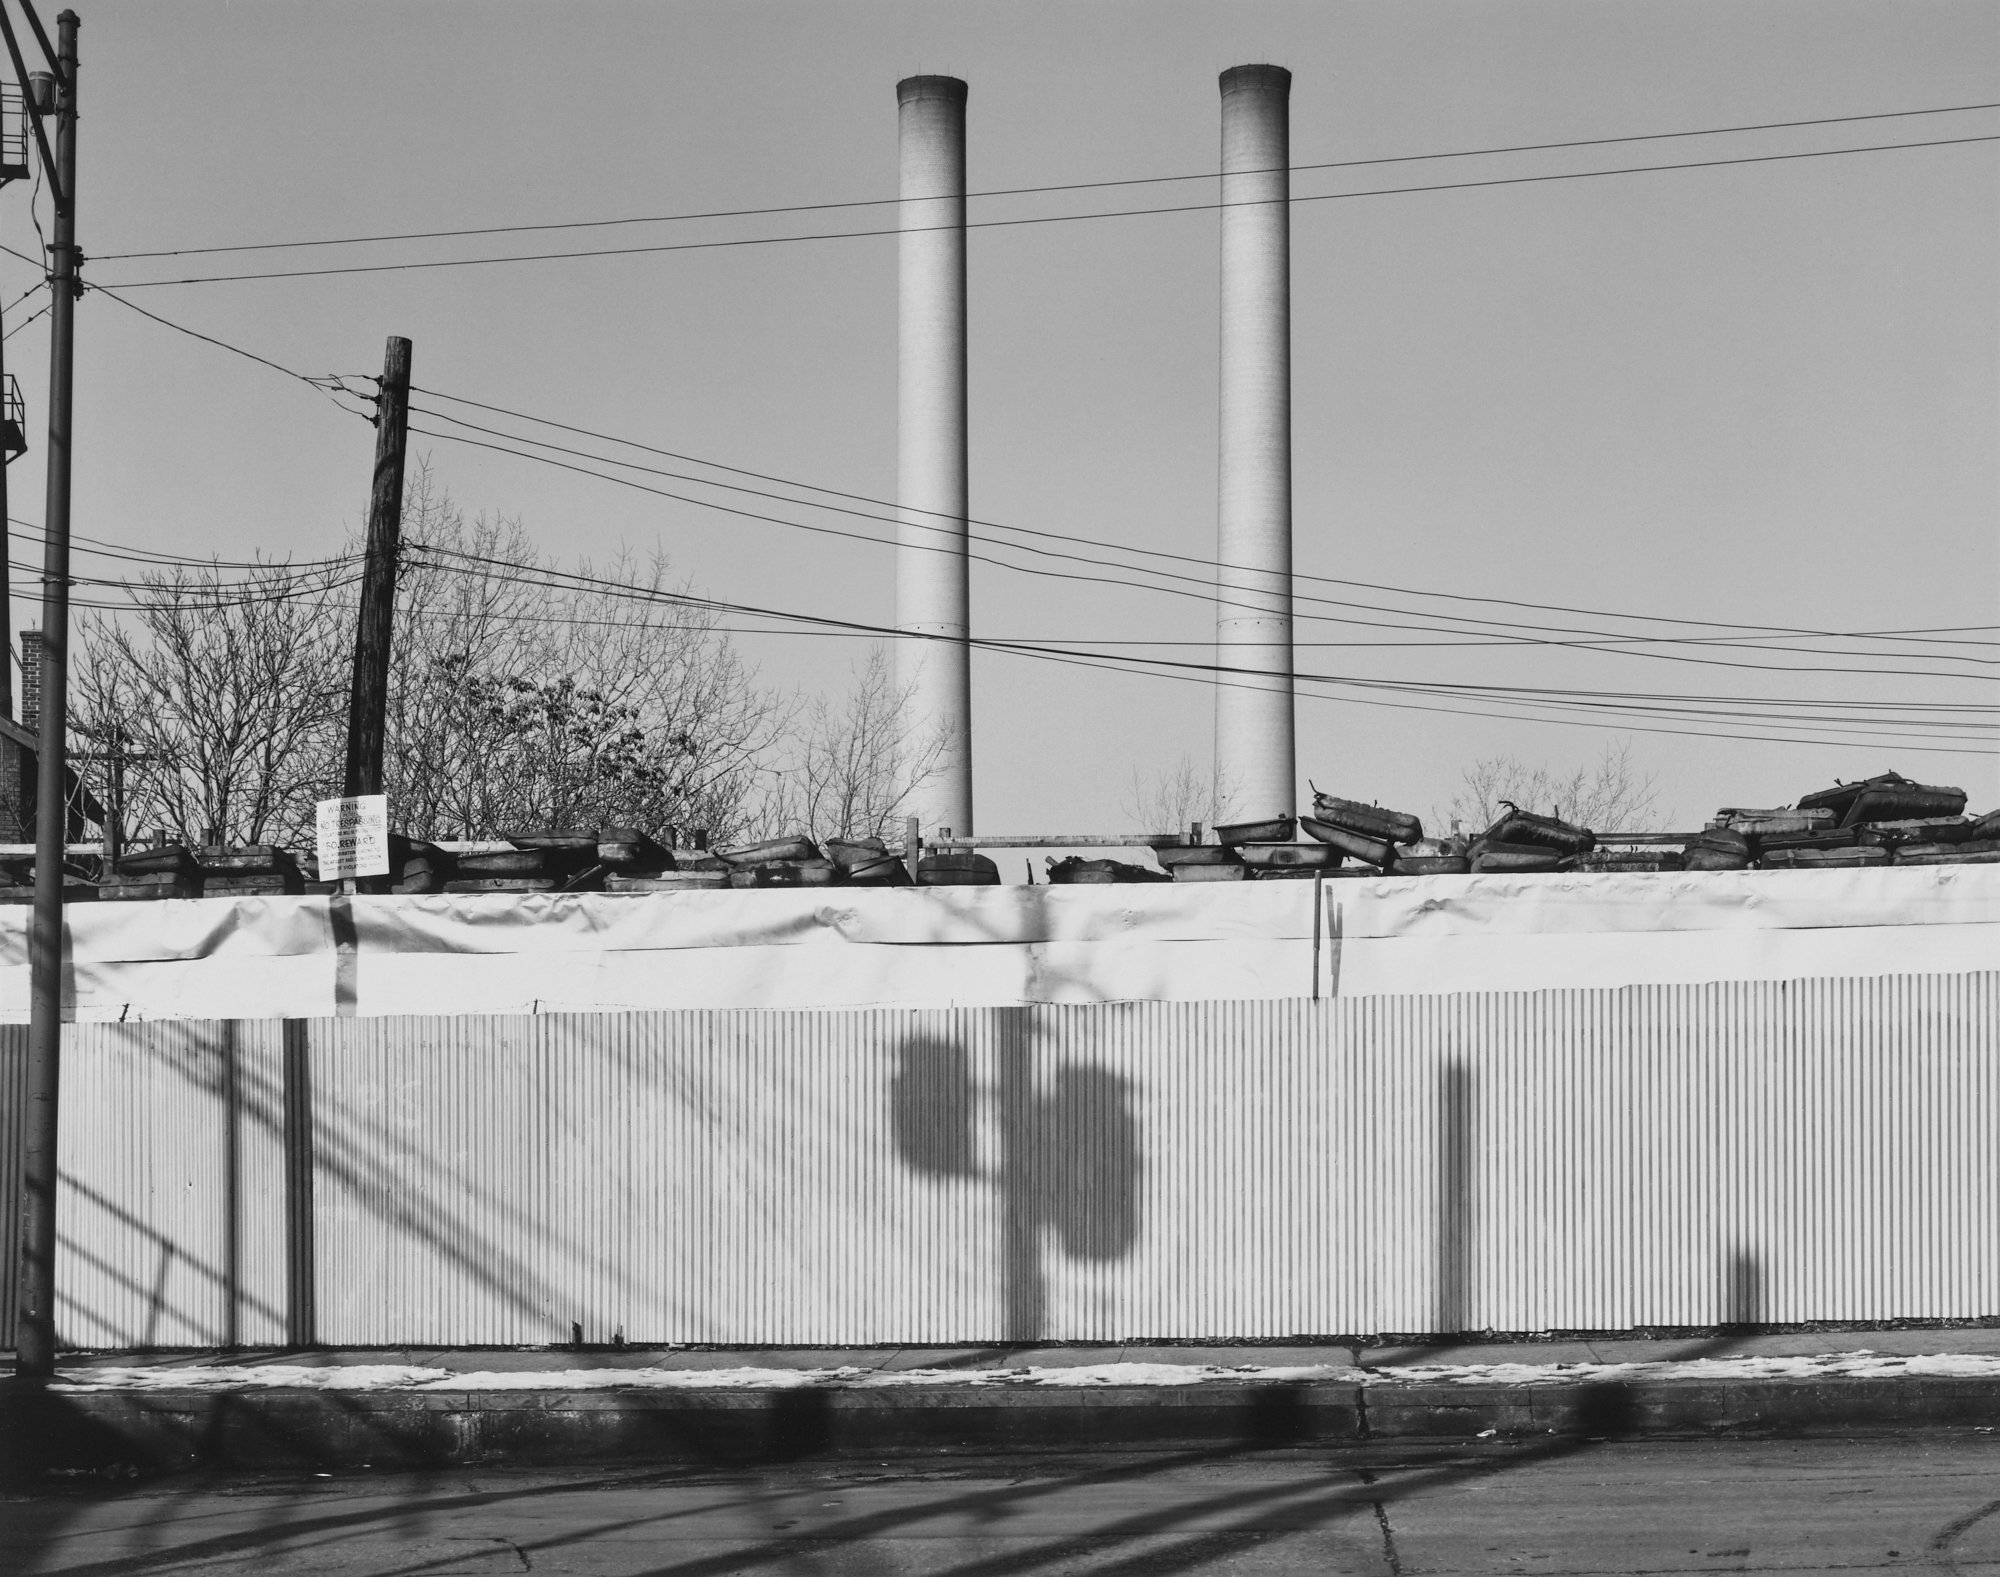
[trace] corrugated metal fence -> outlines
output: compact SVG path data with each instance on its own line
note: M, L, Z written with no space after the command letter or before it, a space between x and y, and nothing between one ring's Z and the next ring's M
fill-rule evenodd
M62 1335L86 1345L506 1344L608 1339L788 1344L1298 1335L1975 1316L2000 1309L2000 973L1512 994L920 1011L727 1012L78 1026L65 1061ZM17 1113L22 1035L0 1039L0 1097Z

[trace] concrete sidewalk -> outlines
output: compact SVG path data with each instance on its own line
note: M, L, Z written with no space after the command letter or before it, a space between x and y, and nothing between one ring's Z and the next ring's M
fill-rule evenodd
M1112 1448L1210 1451L1391 1441L1850 1433L1914 1429L1990 1430L2000 1425L2000 1328L1924 1328L1641 1339L1624 1336L1385 1347L1337 1344L922 1347L851 1349L396 1350L66 1355L55 1385L0 1381L0 1448L9 1477L110 1470L439 1467L478 1462L539 1466L615 1460L744 1462L875 1456L904 1451Z
M459 1374L482 1372L549 1372L653 1368L699 1370L746 1368L801 1370L856 1368L866 1371L1094 1366L1115 1363L1354 1367L1390 1375L1419 1366L1616 1364L1689 1361L1722 1357L1811 1357L1864 1352L1909 1356L1961 1354L2000 1357L2000 1321L1991 1326L1797 1331L1771 1334L1696 1334L1661 1338L1612 1333L1573 1337L1444 1341L1396 1345L1319 1342L1016 1344L842 1348L791 1348L698 1346L603 1348L324 1348L299 1351L193 1351L69 1353L61 1357L62 1370L80 1372L121 1367L195 1370L228 1367L397 1365L436 1368ZM0 1364L11 1366L12 1354L0 1348Z

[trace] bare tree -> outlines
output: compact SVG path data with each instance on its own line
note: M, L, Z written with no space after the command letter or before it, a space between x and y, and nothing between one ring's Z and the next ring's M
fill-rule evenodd
M593 586L588 568L557 576L516 521L468 520L419 465L407 491L385 746L385 774L393 825L414 835L482 837L519 829L593 830L605 825L704 827L727 839L746 827L763 772L791 717L786 704L756 684L706 606L669 580L664 562L614 561ZM150 577L134 586L134 615L91 615L79 629L73 729L89 748L121 736L134 759L126 778L131 817L191 841L308 843L318 799L340 792L356 602L334 567L272 564L229 579L218 569Z
M818 839L886 836L904 813L913 795L938 774L950 739L944 723L925 731L911 721L912 688L897 688L886 651L878 643L857 669L847 697L837 705L823 695L808 708L788 758L769 785L763 820L771 831L802 831Z
M336 791L346 698L346 669L339 636L352 625L331 569L270 564L227 577L217 568L147 576L131 589L136 615L122 619L94 612L79 623L71 727L85 748L102 751L117 739L131 756L125 780L128 823L164 827L181 841L289 842L307 835L317 798Z
M707 606L670 580L665 562L619 558L595 575L587 564L568 574L555 574L517 521L467 517L420 467L406 501L405 534L413 549L399 576L396 659L389 704L387 757L392 816L400 827L437 836L487 836L525 828L587 831L606 825L702 827L725 839L747 826L761 769L790 719L785 703L757 685Z
M1640 831L1657 812L1657 773L1641 774L1633 763L1631 741L1606 744L1596 764L1563 772L1544 765L1529 767L1510 755L1483 759L1465 769L1457 792L1437 820L1441 828L1458 819L1467 832L1478 832L1500 816L1502 801L1600 831Z
M1184 752L1173 766L1144 775L1136 766L1131 774L1130 791L1120 807L1142 832L1159 833L1185 831L1196 820L1209 828L1225 818L1232 790L1221 774L1199 771L1190 755Z

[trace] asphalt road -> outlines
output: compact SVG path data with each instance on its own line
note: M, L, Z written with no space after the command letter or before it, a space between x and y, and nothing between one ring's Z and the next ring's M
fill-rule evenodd
M1544 1573L1928 1571L2000 1574L2000 1434L1856 1441L1662 1442L1414 1451L1275 1452L1169 1456L956 1458L743 1470L459 1471L438 1474L135 1482L68 1481L47 1492L0 1498L0 1571L12 1577L128 1573L365 1574L432 1577L476 1573L924 1573L971 1577L1071 1573Z

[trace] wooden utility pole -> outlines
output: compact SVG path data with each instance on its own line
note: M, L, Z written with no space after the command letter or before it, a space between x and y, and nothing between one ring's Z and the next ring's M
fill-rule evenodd
M45 1380L54 1374L57 1153L64 926L62 886L68 811L65 763L74 307L82 291L75 235L78 17L67 9L59 15L54 85L56 138L51 162L38 110L34 117L55 208L49 251L52 325L43 584L41 712L39 721L35 890L30 936L31 1001L16 1332L16 1374ZM45 50L48 45L30 3L22 6ZM5 41L20 73L19 55L10 25Z
M404 337L389 337L377 401L377 444L367 532L365 572L360 601L353 669L344 787L345 796L382 794L385 721L406 453L412 342Z

